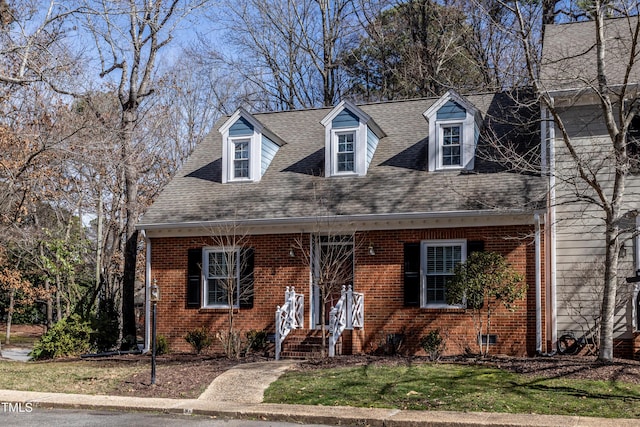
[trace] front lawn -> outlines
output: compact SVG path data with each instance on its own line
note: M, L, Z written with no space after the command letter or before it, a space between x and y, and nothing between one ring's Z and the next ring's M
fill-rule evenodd
M368 365L351 368L341 368L295 371L288 372L268 388L265 394L265 402L271 403L392 408L419 410L435 410L481 412L527 413L590 416L620 418L640 418L640 385L611 381L603 381L533 377L489 367L452 364L436 364L424 363L407 366L376 366Z

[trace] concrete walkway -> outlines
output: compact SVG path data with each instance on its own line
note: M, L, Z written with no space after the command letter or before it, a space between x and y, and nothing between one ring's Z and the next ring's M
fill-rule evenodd
M73 408L152 411L168 413L195 414L229 418L262 419L272 421L300 422L313 424L400 427L434 426L439 427L475 427L479 426L504 427L579 427L628 427L640 425L640 420L594 418L575 416L546 416L531 414L464 413L433 411L413 411L390 409L267 404L261 403L264 391L270 383L296 363L288 361L272 361L240 365L217 377L198 399L173 399L71 394L0 390L0 403L32 403L34 408ZM3 412L0 408L0 421Z
M0 352L2 358L26 362L30 359L29 354L31 350L30 348L8 347L3 346Z

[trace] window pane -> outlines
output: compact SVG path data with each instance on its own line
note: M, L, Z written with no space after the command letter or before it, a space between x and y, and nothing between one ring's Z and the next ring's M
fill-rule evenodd
M354 144L355 138L355 133L346 133L344 134L338 134L337 155L336 162L337 160L337 172L351 172L355 171L355 148Z
M446 284L453 274L453 270L457 264L461 262L462 258L462 245L453 245L449 246L426 246L425 289L426 304L446 304Z
M208 305L225 305L228 303L227 298L226 286L223 286L225 282L222 280L212 279L208 281Z
M223 252L209 252L209 278L221 278L226 277L227 273L227 258Z
M234 178L249 178L249 141L241 141L235 143L234 152Z
M460 147L461 139L461 126L442 126L442 162L443 166L457 166L461 165Z
M237 266L237 251L208 250L206 255L207 259L205 288L204 292L206 296L206 304L210 306L226 306L229 304L228 297L228 292L231 291L237 293L237 285L239 278L239 274ZM236 297L234 297L233 305L237 305Z
M344 154L338 154L338 171L341 172L354 171L354 154L352 153L346 153Z

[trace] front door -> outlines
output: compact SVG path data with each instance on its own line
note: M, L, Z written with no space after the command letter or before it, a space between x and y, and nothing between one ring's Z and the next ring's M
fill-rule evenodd
M313 259L312 290L312 319L315 327L320 328L323 322L328 326L330 312L339 300L343 286L347 287L353 284L353 271L354 267L353 258L354 248L352 235L323 235L321 236L312 236Z

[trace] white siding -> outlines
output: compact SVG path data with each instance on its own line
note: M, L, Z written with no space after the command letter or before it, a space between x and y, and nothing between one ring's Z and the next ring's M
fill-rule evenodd
M604 214L602 208L586 199L598 200L597 194L579 175L576 163L571 157L557 129L555 142L556 152L556 231L557 325L559 336L567 330L582 334L586 325L591 326L599 311L603 276L604 240ZM605 125L598 115L598 107L571 107L570 114L564 114L563 119L584 169L595 176L604 189L607 198L611 199L612 168L613 160ZM626 284L625 277L633 274L634 244L630 241L625 244L627 254L621 261L619 267L620 279L618 307L616 311L615 332L616 337L628 336L632 329L631 313L632 307L630 292L634 288ZM640 177L628 176L626 185L624 211L640 209ZM631 229L633 221L628 221Z

